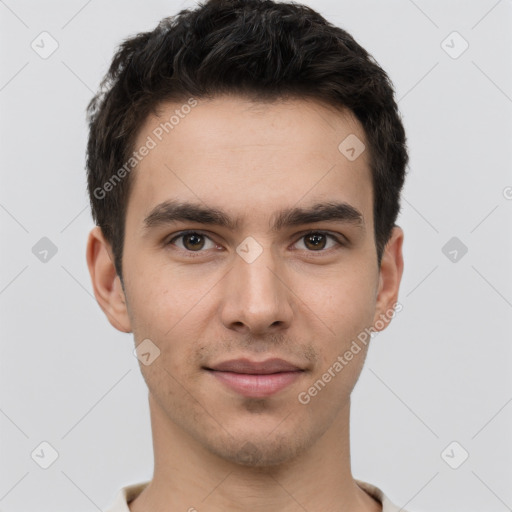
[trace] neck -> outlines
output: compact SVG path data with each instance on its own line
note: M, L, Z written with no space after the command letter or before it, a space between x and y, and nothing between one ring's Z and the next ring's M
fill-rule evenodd
M169 419L150 395L150 405L155 467L152 481L129 506L131 512L141 512L151 510L170 512L175 510L220 512L228 510L250 512L273 510L284 512L321 512L381 512L381 506L355 483L350 471L349 416L350 403L342 410L330 429L321 437L313 447L292 460L277 466L265 467L244 466L230 462L212 453Z

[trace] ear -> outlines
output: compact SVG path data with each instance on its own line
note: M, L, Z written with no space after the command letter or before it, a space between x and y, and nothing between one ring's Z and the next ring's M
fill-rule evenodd
M397 303L400 284L403 272L403 261L402 248L404 236L403 230L399 227L395 226L392 231L391 236L383 251L379 273L379 283L376 301L376 308L373 325L376 331L380 331L385 329L395 315L394 310ZM399 311L402 308L398 305L395 310Z
M100 227L97 226L90 231L87 245L86 256L88 266L96 299L98 303L112 325L121 332L127 333L132 332L131 325L127 309L125 296L120 279L115 270L113 254L110 245L105 238Z

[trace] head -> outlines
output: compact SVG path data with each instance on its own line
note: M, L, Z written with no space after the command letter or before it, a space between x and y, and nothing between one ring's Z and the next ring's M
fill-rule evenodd
M382 330L392 317L402 272L402 231L395 225L407 159L405 136L388 76L371 57L349 34L306 6L262 0L214 0L161 21L153 31L135 35L120 46L98 93L88 107L90 134L87 151L88 186L96 228L90 235L87 257L96 296L111 323L121 331L134 333L136 345L148 339L158 355L150 365L140 364L154 406L160 414L211 452L240 463L266 465L284 462L315 443L348 409L349 398L363 365L368 343L352 344L365 329ZM278 393L255 397L238 393L217 378L213 369L225 360L242 358L258 361L282 358L301 370L293 382ZM347 362L338 359L349 350L354 354ZM318 391L299 395L315 386Z

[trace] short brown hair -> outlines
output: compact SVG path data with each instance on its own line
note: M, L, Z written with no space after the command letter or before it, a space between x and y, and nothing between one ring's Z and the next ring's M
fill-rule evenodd
M189 98L211 98L224 93L237 94L264 101L288 97L317 99L336 108L349 108L363 126L369 147L372 174L375 239L379 266L384 247L388 240L400 209L400 192L403 186L408 158L405 133L394 97L393 87L387 75L372 57L346 31L331 24L318 13L307 6L270 0L211 0L192 10L183 10L175 16L164 18L154 30L138 34L124 41L119 47L97 93L88 105L89 137L87 149L88 188L93 218L101 228L114 253L116 271L122 280L122 258L126 210L132 179L129 173L120 171L130 158L136 137L144 121L164 101L185 101Z

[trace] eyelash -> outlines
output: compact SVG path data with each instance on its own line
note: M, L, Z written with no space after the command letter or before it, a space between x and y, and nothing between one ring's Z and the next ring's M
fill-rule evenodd
M305 251L315 257L317 252L320 255L327 253L334 249L335 250L339 249L347 245L347 243L342 241L336 236L330 232L321 230L313 230L302 233L295 243L309 235L314 234L320 234L328 237L335 241L338 247L334 248L318 250L319 251L307 250ZM165 245L172 245L177 240L191 234L195 234L200 235L209 239L215 243L206 233L198 230L187 230L178 233L165 243ZM197 257L206 251L204 250L194 251L178 248L178 250L186 253L188 257Z

